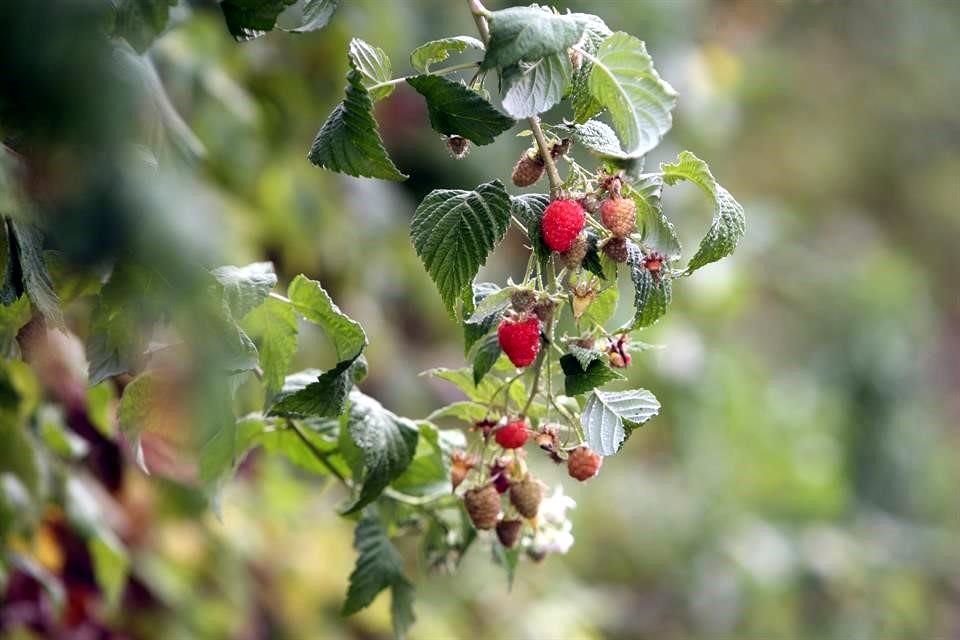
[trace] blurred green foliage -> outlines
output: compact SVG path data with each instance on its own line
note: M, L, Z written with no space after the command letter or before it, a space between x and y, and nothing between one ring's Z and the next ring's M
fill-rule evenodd
M746 208L750 228L738 254L674 288L674 312L645 335L661 348L635 356L632 381L656 392L665 409L585 486L572 486L576 543L570 555L520 567L512 591L478 545L451 577L419 570L416 638L692 638L731 637L856 639L952 637L960 633L960 522L957 518L960 316L956 293L960 143L955 106L960 102L960 4L944 2L583 1L568 4L641 37L681 96L673 132L647 164L671 160L681 148L695 147ZM273 260L283 281L301 272L322 281L340 305L367 328L370 375L360 386L400 415L423 416L455 395L411 371L462 363L458 333L409 243L408 224L416 202L434 187L466 188L508 174L526 139L476 149L460 162L450 159L413 90L402 87L377 107L386 145L408 181L399 185L343 177L317 170L304 157L317 128L342 94L349 37L359 36L390 53L398 73L410 70L403 53L432 37L475 33L464 5L446 0L345 0L328 28L313 34L274 33L240 45L231 39L213 3L197 2L149 51L170 103L159 97L149 71L120 83L103 69L108 50L83 37L84 2L57 16L32 7L13 17L11 2L0 8L0 23L17 25L0 49L0 128L28 132L27 147L53 144L48 179L74 192L58 201L63 254L97 268L105 255L127 254L162 268L173 284L146 302L174 307L195 288L188 266ZM130 566L161 604L148 615L110 612L136 638L370 638L390 634L387 598L353 619L338 616L352 560L350 530L332 510L339 497L275 456L254 455L222 497L219 519L189 490L130 471L123 502L134 529ZM709 212L693 186L667 193L687 246L706 228ZM486 269L493 280L522 274L525 251L512 233ZM139 175L114 147L131 136L158 150L159 171ZM329 364L334 357L320 335L307 330L296 368ZM26 60L38 70L33 77L13 77L2 68ZM90 311L82 304L69 308L68 325ZM541 476L559 482L563 470L543 468ZM33 555L44 558L42 535Z

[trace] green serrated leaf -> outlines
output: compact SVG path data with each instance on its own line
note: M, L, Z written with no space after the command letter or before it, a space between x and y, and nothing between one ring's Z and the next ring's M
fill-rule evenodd
M471 401L457 401L436 410L429 415L427 419L433 421L448 417L455 418L470 424L474 423L482 419L488 413L486 405Z
M565 125L564 129L570 131L576 141L593 154L601 158L625 159L631 156L622 150L620 142L612 128L602 121L596 120L589 120L582 124Z
M267 397L271 397L279 391L283 385L285 376L298 346L298 319L295 307L291 304L276 298L268 298L263 304L253 310L245 317L243 325L258 341L259 360Z
M619 290L617 286L613 285L601 291L589 306L584 315L588 319L600 326L603 326L614 316L619 298Z
M467 322L477 324L483 322L491 317L499 317L504 310L510 305L511 297L516 289L515 287L508 287L500 289L485 296L477 303Z
M483 339L477 346L473 360L473 377L474 385L479 385L481 381L494 365L501 354L501 349L499 343L499 339L495 333Z
M626 437L625 421L636 424L642 424L659 413L660 405L652 393L644 389L619 392L606 392L594 389L588 396L581 415L581 422L589 446L600 455L607 456L615 454Z
M289 6L294 4L297 0L223 0L220 5L229 31L236 41L247 41L261 36L275 27L278 17Z
M598 102L590 92L588 84L593 63L588 58L584 58L581 63L580 69L573 74L569 92L576 122L583 123L600 113L603 109L603 105ZM595 55L600 45L612 32L602 19L594 15L574 13L572 17L584 25L584 36L580 42L580 48L591 56Z
M350 582L346 598L342 610L342 615L350 615L370 605L378 594L385 589L397 585L409 587L409 581L404 574L402 557L391 542L375 511L367 511L359 521L355 530L354 545L358 552L357 563L350 577ZM408 620L409 594L401 594L406 599L403 603L404 620Z
M462 312L464 317L469 317L475 314L476 308L486 297L495 293L500 290L499 286L493 283L486 282L484 283L474 283L470 289L465 289L462 298ZM463 324L464 342L464 355L467 356L475 342L483 337L491 330L497 319L496 315L487 315L481 322L472 322L468 320Z
M480 267L505 234L509 223L511 210L510 199L500 181L481 184L473 191L451 190L433 190L418 206L411 223L411 237L416 250L437 288L451 316L464 290L470 286Z
M373 103L370 95L363 85L361 73L351 68L347 75L346 99L337 106L320 129L309 152L309 160L319 167L357 177L368 177L392 180L404 180L407 176L399 171L387 154L377 129L377 124L373 116Z
M677 163L662 165L663 179L669 186L683 180L689 181L700 187L715 202L715 210L711 224L696 253L685 269L685 274L689 274L703 266L727 256L733 252L745 233L745 220L743 208L726 189L718 184L709 169L708 165L689 151L684 151L679 154Z
M335 348L339 362L351 361L359 355L368 343L366 335L361 325L342 312L323 288L320 283L300 274L289 285L287 295L294 308L307 320L321 327Z
M415 48L410 56L411 66L420 73L428 73L430 65L447 60L451 54L461 54L469 48L484 51L485 47L481 41L473 37L467 36L453 36L428 42Z
M42 235L39 229L33 225L10 219L11 237L17 245L23 288L37 311L51 324L59 326L64 323L59 301L45 263L42 244Z
M420 436L414 457L409 466L391 485L396 490L408 495L421 496L451 492L449 469L450 455L455 448L461 448L467 443L460 430L440 431L430 422L421 422L418 424Z
M417 446L419 431L416 425L408 419L397 416L383 407L375 400L358 391L350 393L350 406L348 414L348 429L351 441L362 451L363 469L362 478L355 478L355 482L360 489L355 501L343 514L355 513L376 499L389 484L403 473L410 464Z
M0 357L7 358L20 358L20 349L16 339L19 330L30 321L32 313L30 301L26 295L22 295L19 299L8 305L0 305Z
M272 262L259 262L241 267L231 266L224 266L213 269L211 273L221 288L223 297L230 309L232 316L237 319L241 319L249 312L263 303L277 282Z
M502 75L502 103L504 110L511 116L518 119L533 117L547 111L562 100L570 82L572 69L567 53L555 53L534 62L522 62L504 69Z
M526 229L529 240L531 244L541 272L545 270L551 256L551 250L546 245L540 232L540 225L544 211L551 201L550 196L546 194L523 194L519 196L511 196L511 203L514 215L519 219Z
M628 252L628 263L630 267L631 278L635 288L635 312L634 319L626 330L632 330L652 325L665 314L672 299L672 287L669 275L661 271L659 277L644 267L643 255L638 249Z
M336 417L342 413L350 390L353 386L352 360L345 360L329 371L308 370L287 376L281 390L274 399L273 403L269 408L268 415L294 417Z
M536 7L513 7L495 12L488 18L490 33L486 54L481 64L481 69L489 69L497 67L504 69L522 61L533 62L556 53L563 53L579 41L585 28L582 23L568 15L559 15L549 10Z
M682 249L675 226L665 215L662 209L661 198L663 179L659 174L645 174L638 177L636 181L625 189L625 195L633 200L637 207L637 215L638 225L642 230L642 243L651 250L665 255L670 262L681 257Z
M577 361L582 369L587 369L593 361L600 359L605 355L602 352L595 349L582 347L575 344L568 345L569 352Z
M368 89L370 97L375 101L382 99L390 95L394 89L394 85L373 88L374 86L392 79L392 69L390 59L382 49L374 46L358 38L354 38L350 41L348 55L351 67L361 74L363 86Z
M343 456L339 454L339 419L332 420L308 421L299 422L297 427L279 425L266 427L255 439L271 455L281 455L298 467L311 473L329 476L331 468L344 477L350 477L351 469Z
M671 112L676 103L676 92L666 81L662 80L654 68L643 41L623 32L617 32L604 40L597 51L588 81L590 92L596 100L608 110L620 140L623 151L632 158L644 155L658 145L663 136L672 126Z
M612 369L601 359L593 359L584 369L575 355L566 354L560 358L560 364L565 376L564 385L566 395L571 397L583 394L614 380L623 379L622 375Z
M488 403L493 400L495 395L502 400L503 386L500 382L488 376L478 384L474 384L472 368L451 369L441 368L435 368L421 374L442 379L453 384L465 394L472 401L483 404ZM511 400L522 405L527 399L525 386L521 380L517 380L509 387L509 395Z
M514 125L515 121L499 112L486 100L476 92L461 84L436 75L419 75L407 78L407 82L426 99L431 126L437 132L446 135L459 135L479 145L491 144L497 136Z

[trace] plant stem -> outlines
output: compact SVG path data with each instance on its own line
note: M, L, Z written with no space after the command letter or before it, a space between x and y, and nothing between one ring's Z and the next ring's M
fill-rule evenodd
M478 67L479 63L475 62L470 62L451 66L431 71L426 75L445 75L454 72ZM408 78L413 76L404 76L375 84L368 87L368 91L371 92L384 87L396 85L406 82Z
M482 41L486 44L489 39L489 26L487 22L487 18L492 15L490 11L485 8L480 0L466 0L472 14Z
M550 152L550 147L547 142L541 126L539 116L534 116L527 119L539 148L540 156L544 163L551 189L551 196L555 198L559 196L562 189L562 180Z

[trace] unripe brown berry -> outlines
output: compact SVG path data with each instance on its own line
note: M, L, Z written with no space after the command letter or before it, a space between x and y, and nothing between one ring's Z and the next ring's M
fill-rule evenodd
M511 305L514 310L520 313L532 311L537 301L537 295L535 291L531 289L522 288L516 290L511 296Z
M565 267L572 270L579 268L586 255L588 248L588 242L585 234L581 233L574 241L573 245L567 251L560 254L561 260Z
M521 530L523 524L522 520L516 519L506 519L497 523L496 528L496 533L499 540L504 547L509 548L513 548L519 540Z
M445 139L445 142L451 155L455 159L461 159L466 156L469 151L469 140L461 136L455 135L451 135Z
M540 320L543 325L547 325L551 322L556 305L553 301L547 299L538 302L533 308L533 312Z
M623 237L612 237L605 242L602 248L603 252L612 260L619 263L623 263L627 261L628 257L628 248L627 239Z
M600 206L601 222L614 236L622 238L628 236L634 231L636 224L636 205L631 198L612 197L604 200Z
M501 511L500 495L492 485L488 484L481 487L476 487L469 490L464 494L464 503L471 521L477 529L486 530L494 529Z
M510 499L511 503L522 516L529 519L536 517L540 503L543 497L543 488L540 482L528 473L521 481L512 483L510 490Z
M523 153L513 169L512 178L513 183L519 187L527 187L533 185L543 176L545 165L538 152L532 150L528 150Z
M597 475L602 465L603 459L599 454L585 446L581 446L571 452L568 459L568 472L570 476L582 482L587 480Z

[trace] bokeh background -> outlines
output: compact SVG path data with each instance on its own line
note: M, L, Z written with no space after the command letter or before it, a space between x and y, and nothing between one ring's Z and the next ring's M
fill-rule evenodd
M792 639L960 638L960 394L960 300L957 296L960 184L960 3L947 1L571 0L567 8L599 14L609 25L644 38L660 72L681 94L673 131L647 161L650 168L689 147L746 208L748 230L739 252L675 286L673 310L645 336L660 348L636 356L629 382L653 390L665 407L588 485L564 487L576 500L573 550L541 564L523 562L511 591L484 544L476 545L455 575L426 574L410 544L410 568L418 574L416 639L754 638ZM426 39L475 32L464 3L445 0L346 0L327 29L306 36L277 32L241 45L230 38L215 7L201 2L149 50L170 103L166 105L148 81L124 83L99 67L98 53L83 58L75 20L20 7L14 25L42 27L42 33L14 29L4 54L37 64L37 77L0 80L1 87L39 105L34 125L75 161L51 168L80 204L63 251L93 261L116 249L175 264L273 261L283 280L302 272L320 280L370 336L370 376L361 387L397 413L422 418L456 392L413 374L435 366L462 366L461 339L408 241L408 224L418 200L434 187L467 188L492 178L506 179L527 139L507 137L456 162L428 126L420 97L403 86L377 108L385 143L408 182L393 184L327 174L305 161L309 143L343 91L347 43L353 35L386 49L398 74L409 72L407 52ZM138 523L133 567L163 607L128 622L147 638L388 638L388 598L349 620L338 614L353 561L352 524L335 516L339 494L278 458L255 453L223 495L220 520L188 490L129 470L124 504ZM160 152L154 179L119 196L105 178L128 170L110 151L131 135ZM664 204L690 247L708 225L710 208L693 187L668 190ZM485 269L486 280L521 276L526 259L521 238L512 232ZM296 361L304 367L330 364L321 335L309 336ZM562 469L544 468L545 480L568 481ZM82 324L82 300L69 318ZM178 125L172 105L194 135Z

